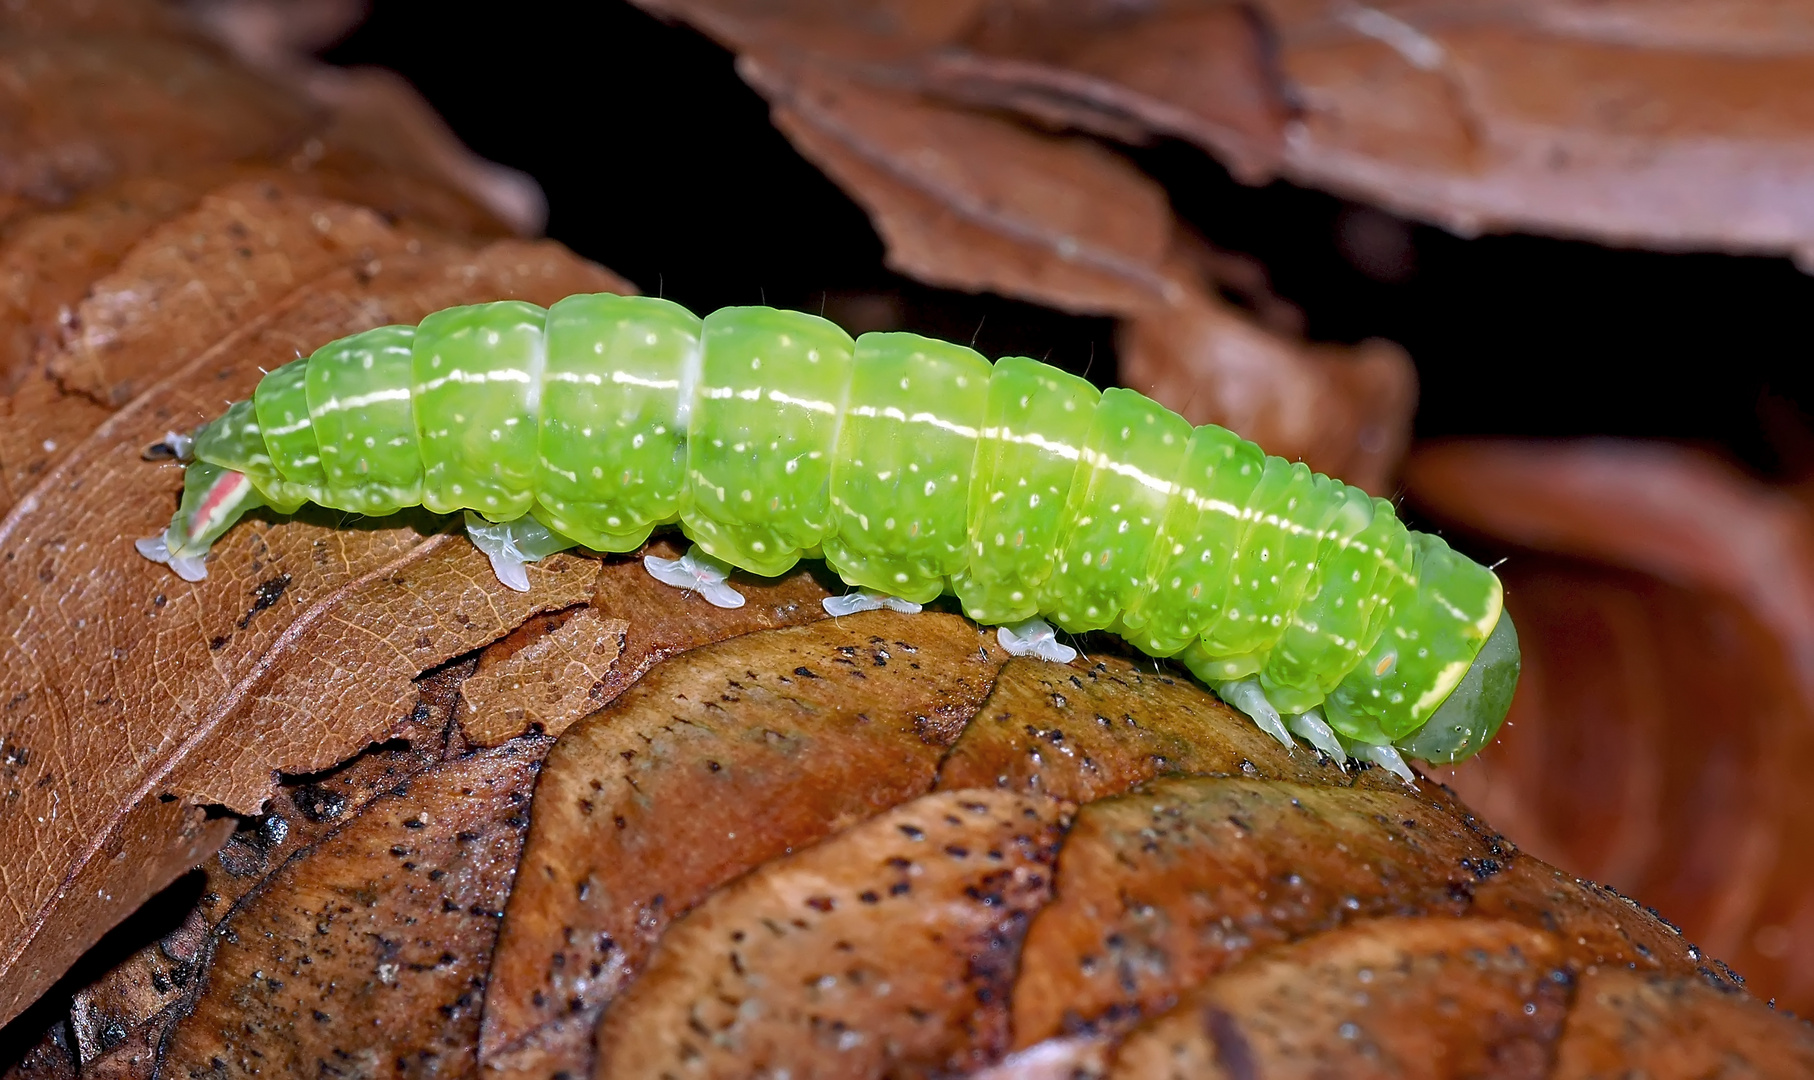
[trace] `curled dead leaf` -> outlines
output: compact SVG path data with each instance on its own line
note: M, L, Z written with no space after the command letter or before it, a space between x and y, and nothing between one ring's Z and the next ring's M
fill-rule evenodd
M1408 434L1416 381L1403 350L1379 341L1356 348L1307 344L1294 334L1260 325L1218 296L1216 275L1230 264L1183 231L1156 182L1091 140L1036 132L999 116L970 112L896 90L878 89L816 65L760 51L742 56L738 70L773 102L775 124L868 210L888 246L890 266L927 282L967 290L991 290L1073 311L1121 315L1122 379L1198 422L1222 423L1284 456L1301 459L1376 492L1386 491ZM1244 290L1255 284L1243 266L1233 275Z
M877 1075L965 1071L998 1058L1008 1042L1007 997L1027 921L1051 893L1053 865L1070 807L1055 799L991 790L954 790L925 795L853 827L808 850L775 860L709 897L673 926L650 957L646 971L609 1010L599 1032L601 1051L594 1076L602 1078L662 1077L682 1068L717 1077L783 1070L812 1074Z
M238 1075L277 1069L291 1074L314 1073L322 1062L370 1060L374 1044L426 1071L448 1072L472 1069L485 974L528 821L529 791L544 745L528 739L428 768L372 802L314 846L293 856L233 908L211 936L205 971L192 989L193 1001L161 1045L159 1069L178 1075L221 1068Z
M1745 999L1718 993L1694 982L1608 968L1585 976L1576 991L1577 1003L1557 1050L1554 1076L1561 1080L1580 1080L1618 1070L1642 1069L1656 1075L1692 1075L1712 1069L1742 1069L1761 1076L1792 1076L1814 1070L1814 1037L1805 1024L1790 1026L1774 1023L1775 1017Z
M1570 444L1458 441L1414 453L1406 476L1414 498L1440 518L1514 548L1501 572L1524 647L1525 669L1501 745L1447 774L1465 796L1535 852L1659 905L1717 954L1731 958L1760 990L1796 1009L1814 1001L1800 927L1813 926L1806 871L1814 811L1798 775L1814 750L1809 672L1814 670L1814 520L1799 500L1699 453L1668 446L1599 441Z
M1004 657L987 639L951 615L908 617L880 611L834 620L740 637L687 654L689 663L657 667L607 708L568 730L544 770L520 885L512 896L491 982L496 1003L486 1012L482 1058L493 1069L584 1072L592 1051L591 1032L602 1008L636 977L667 924L728 879L931 788L940 756L985 699Z
M1362 922L1278 950L1190 993L1175 1009L1131 1035L1115 1054L1109 1077L1126 1078L1174 1075L1277 1075L1320 1067L1338 1074L1417 1074L1435 1062L1459 1075L1541 1076L1567 1017L1571 977L1560 964L1556 939L1535 929L1487 920L1382 919Z
M1270 0L1250 5L987 4L874 0L831 6L805 0L753 5L731 0L639 0L642 7L694 24L741 54L789 54L880 86L905 86L986 111L1015 112L1041 125L1077 128L1133 144L1170 136L1200 145L1248 184L1282 176L1467 233L1523 230L1674 250L1694 248L1806 255L1814 230L1803 193L1814 178L1813 132L1803 97L1810 82L1809 18L1796 4L1739 0L1713 5L1555 0L1511 6L1442 2L1352 4L1333 0Z
M546 303L570 292L611 287L614 279L550 249L507 243L475 253L444 245L408 252L400 239L385 260L303 281L257 318L226 326L203 317L187 351L164 346L195 318L181 308L108 360L110 370L155 372L152 386L63 456L0 524L0 536L17 556L0 568L0 600L9 610L4 667L23 674L12 696L6 738L37 756L8 786L20 794L0 832L18 852L17 918L0 930L0 965L10 971L0 1013L23 1007L105 929L197 860L194 848L179 845L166 861L151 856L166 835L196 834L186 794L251 812L268 795L273 770L308 771L337 762L388 732L406 713L410 679L420 671L500 635L537 609L571 606L591 595L594 563L568 559L549 564L551 588L509 596L469 545L429 540L405 525L348 530L307 515L288 525L250 522L217 551L207 582L183 586L131 552L130 537L154 533L174 496L177 471L140 460L141 449L252 387L261 371L350 330L420 316L443 305L514 292ZM45 609L30 598L61 580L83 584L67 602ZM383 658L364 652L369 617L400 647ZM258 607L279 580L284 612L304 615L298 624ZM85 933L42 934L66 907ZM318 207L287 205L301 230L314 230ZM88 677L94 671L107 689L73 695Z

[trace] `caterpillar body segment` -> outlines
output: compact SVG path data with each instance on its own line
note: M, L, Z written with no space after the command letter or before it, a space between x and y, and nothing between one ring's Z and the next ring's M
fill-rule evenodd
M1196 428L1139 393L1089 383L1026 357L991 362L965 347L898 332L850 337L823 318L763 307L721 309L702 319L665 300L604 294L569 297L546 310L514 300L445 310L412 327L385 327L349 336L268 374L252 396L196 432L181 506L163 536L140 542L141 552L196 580L210 545L245 512L262 505L285 514L308 502L374 516L418 504L438 513L466 512L469 534L511 587L527 588L524 565L568 546L629 552L662 526L677 525L697 546L683 560L645 559L656 577L730 607L742 600L725 578L734 567L769 577L818 557L858 590L832 613L890 602L910 607L951 591L976 621L997 625L1009 651L1063 659L1071 650L1052 631L1113 630L1150 655L1175 657L1276 737L1404 770L1399 750L1432 761L1458 761L1490 742L1507 709L1518 670L1518 648L1496 576L1435 537L1406 530L1388 504L1210 425Z

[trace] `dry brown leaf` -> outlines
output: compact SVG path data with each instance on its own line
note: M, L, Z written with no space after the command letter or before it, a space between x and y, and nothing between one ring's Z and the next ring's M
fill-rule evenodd
M116 408L142 393L147 382L189 360L233 329L255 320L298 289L330 271L403 253L411 241L370 210L327 200L289 198L273 185L243 184L204 197L193 212L142 237L129 259L113 274L93 284L65 321L64 341L46 367L63 386ZM140 367L146 357L157 357L156 366Z
M1358 347L1318 346L1254 322L1217 296L1213 271L1221 265L1174 220L1162 189L1130 164L1089 140L1034 132L999 116L969 112L894 90L881 90L832 72L831 67L758 51L740 59L739 71L772 101L776 125L867 209L887 244L890 266L927 282L972 291L989 290L1073 311L1123 316L1120 344L1123 380L1197 421L1224 424L1283 456L1301 460L1376 492L1386 491L1409 430L1416 380L1404 351L1382 341Z
M1155 4L1136 16L1124 5L1044 5L1026 13L1015 13L1011 4L996 4L968 36L968 49L949 49L919 57L918 74L924 87L935 95L980 106L1020 113L1048 126L1095 132L1128 143L1144 143L1159 135L1184 139L1213 150L1239 178L1258 183L1276 169L1282 153L1282 132L1291 111L1272 71L1266 26L1243 4Z
M188 1015L172 1028L161 1049L159 1069L167 1075L329 1075L346 1068L390 1074L399 1058L411 1074L472 1073L485 974L528 821L529 790L546 743L529 738L429 769L372 802L311 849L297 854L236 906L210 937L211 955ZM387 1047L383 1060L372 1054L375 1043Z
M1576 990L1576 1003L1555 1053L1554 1080L1589 1080L1632 1075L1675 1076L1743 1075L1773 1080L1814 1075L1814 1033L1806 1022L1794 1022L1746 995L1722 993L1690 981L1611 969L1586 975Z
M615 667L629 623L620 619L606 620L589 606L531 619L483 654L474 673L461 684L461 725L468 738L480 745L495 746L535 728L556 737L570 724L600 707L603 681Z
M668 923L727 880L930 789L940 756L981 704L1005 656L969 624L949 615L906 616L877 612L751 635L692 652L685 661L654 669L606 709L570 728L551 754L539 787L531 834L490 982L494 1004L486 1010L482 1056L488 1068L522 1075L567 1070L577 1075L590 1067L592 1029L601 1008L641 971L649 950Z
M1604 886L1578 878L1522 852L1473 889L1471 913L1480 918L1501 918L1544 929L1560 937L1570 966L1578 971L1601 967L1619 967L1685 977L1691 975L1723 991L1737 991L1743 982L1731 969L1685 939L1680 930L1653 911Z
M132 34L178 34L184 31L183 20L170 6L158 0L10 0L0 18L0 25L13 32L46 33L93 32Z
M1547 0L1499 6L1440 0L1264 0L1260 3L1050 4L877 0L833 6L802 0L756 5L730 0L642 0L643 6L692 23L741 53L800 55L880 86L909 86L984 109L1014 111L1040 124L1073 127L1132 143L1173 136L1197 143L1251 184L1282 175L1463 232L1525 230L1658 247L1807 254L1814 239L1814 217L1799 194L1814 176L1814 111L1808 107L1814 21L1802 4L1777 0L1731 0L1713 5L1670 0Z
M1241 715L1201 691L1188 677L1170 670L1148 671L1115 656L1093 659L1088 670L1025 659L1009 660L988 700L940 765L940 788L1002 787L1037 792L1077 803L1119 794L1142 781L1170 772L1203 773L1346 785L1350 777L1310 750L1290 754Z
M1377 494L1388 493L1408 441L1417 392L1415 374L1407 354L1399 346L1375 338L1353 348L1295 342L1248 319L1214 293L1200 288L1184 292L1178 303L1152 309L1123 323L1116 342L1123 381L1180 411L1192 424L1216 423L1257 441L1270 453L1311 463L1313 467Z
M1168 1009L1181 992L1260 949L1329 928L1334 921L1390 914L1461 914L1474 883L1490 876L1509 855L1477 836L1440 829L1427 807L1406 794L1251 780L1156 780L1129 794L1084 806L1067 838L1054 901L1036 917L1024 950L1014 998L1015 1043L1022 1049L1049 1037L1114 1030Z
M0 603L8 607L5 667L24 674L4 715L8 743L28 750L31 761L6 786L21 793L0 834L19 855L2 867L18 913L0 926L1 1016L24 1006L102 931L199 858L193 845L156 856L162 837L188 829L201 852L220 839L219 826L186 823L193 804L156 798L181 791L250 812L269 792L273 769L314 770L344 759L403 719L416 672L501 635L540 607L568 607L590 596L592 563L563 558L539 579L564 585L509 595L466 542L429 541L408 528L343 529L332 515L320 524L247 522L216 549L207 582L187 586L131 551L130 538L155 533L172 503L178 471L139 460L142 447L252 388L260 371L353 329L420 316L448 304L514 294L546 302L575 291L610 287L613 279L554 250L510 243L473 256L444 247L329 276L292 294L264 319L234 330L188 363L163 368L163 379L63 458L0 525L12 558L0 565ZM59 580L83 584L60 604L45 608L29 598ZM345 618L379 618L396 651L367 652L379 639ZM307 679L329 676L327 688L311 688ZM278 598L285 607L260 616Z
M123 176L180 174L202 164L276 158L303 141L318 121L314 109L193 41L153 34L52 33L0 35L0 59L10 74L0 92L0 121L8 132L8 153L0 171L0 221L39 206L58 206L83 191Z
M1132 166L1089 140L1038 134L1006 120L931 104L915 96L876 90L817 69L752 54L741 59L738 71L772 101L776 125L870 212L886 243L891 267L934 284L972 291L991 290L1074 311L1119 314L1141 309L1176 294L1161 268L1170 246L1172 222L1164 191Z
M1108 1076L1122 1078L1296 1076L1417 1077L1473 1076L1543 1077L1569 1006L1570 977L1558 967L1559 945L1553 936L1520 925L1483 920L1381 919L1360 922L1260 956L1193 991L1178 1008L1134 1033L1118 1050Z
M76 995L71 1010L76 1056L85 1075L124 1078L150 1076L166 1031L189 1005L210 959L210 934L223 917L231 914L239 900L294 854L304 850L359 813L367 803L440 761L436 750L407 747L372 750L334 772L288 783L264 816L240 822L232 837L201 867L200 898L181 926L130 956ZM438 696L425 687L424 704ZM445 704L432 710L446 716Z
M1399 2L1361 9L1323 0L1282 0L1264 5L1277 34L1281 74L1305 105L1302 117L1287 133L1286 174L1464 232L1524 230L1581 235L1611 243L1804 253L1814 235L1814 219L1794 192L1807 186L1814 164L1814 119L1806 96L1814 61L1793 39L1711 28L1729 21L1702 13L1699 26L1680 18L1643 38L1616 27L1638 24L1637 10L1578 1L1495 8L1453 3Z
M318 171L301 174L259 166L204 170L177 178L130 180L89 195L71 207L22 219L0 243L0 354L7 394L0 402L0 474L8 507L82 438L101 424L157 366L194 352L193 340L135 340L148 331L132 305L140 290L205 322L231 315L245 321L280 305L301 281L337 266L364 266L387 251L408 248L411 235L372 229L373 214L310 193L349 189L366 205L395 215L426 201L409 195L410 184L349 180ZM322 211L331 235L322 236L310 208Z
M730 579L746 601L739 609L713 607L697 594L681 594L655 580L642 565L645 553L674 559L687 550L682 538L663 534L626 559L608 561L602 566L589 610L594 621L566 633L575 640L590 637L613 655L595 651L585 670L598 672L595 681L562 698L568 710L551 724L548 719L535 719L547 733L557 735L570 723L608 703L662 658L755 631L820 621L827 617L820 601L847 587L824 567L805 564L773 580L738 572ZM468 737L482 745L494 745L529 729L527 702L517 706L524 716L511 716L495 710L482 719L475 704L462 718ZM481 666L481 683L467 692L490 692L482 677L491 668ZM487 663L503 663L505 653L495 651ZM527 624L519 633L534 633Z
M566 784L554 784L555 764L549 766L550 783L542 784L532 816L540 833L549 814L560 816L557 798L574 800L572 819L596 822L594 839L574 839L571 832L555 852L570 862L575 851L587 852L615 880L651 865L677 868L665 881L646 880L633 897L605 914L616 918L634 949L647 952L649 940L677 909L703 902L702 912L726 903L751 881L781 878L788 873L787 849L824 837L820 851L868 851L873 862L877 846L861 828L837 835L841 825L858 823L925 790L941 750L987 688L988 676L1000 659L975 656L981 640L968 625L950 617L877 614L752 635L673 659L596 719L573 727L561 746L590 730L596 736L616 739L568 767ZM1287 785L1283 792L1251 779L1157 780L1148 791L1123 799L1085 807L1084 820L1066 841L1077 845L1062 861L1066 877L1057 882L1058 904L1036 919L1024 955L1016 959L1011 941L1020 931L1013 925L998 949L1010 970L1017 965L1021 973L1012 992L1035 996L1050 989L1035 954L1050 947L1042 944L1042 919L1073 922L1058 913L1074 914L1079 899L1104 896L1120 911L1120 925L1111 912L1107 925L1075 924L1083 929L1084 949L1093 931L1098 944L1119 938L1112 948L1153 962L1175 947L1166 960L1184 970L1217 948L1215 915L1194 911L1205 896L1232 902L1231 911L1244 895L1251 912L1272 906L1290 871L1310 880L1301 882L1301 928L1278 935L1281 943L1306 930L1335 925L1352 915L1343 904L1358 889L1357 897L1369 910L1429 910L1437 908L1451 913L1441 921L1504 918L1543 928L1569 944L1560 945L1561 963L1574 972L1595 966L1660 965L1660 970L1686 975L1696 970L1699 956L1651 916L1604 891L1585 887L1535 860L1516 854L1439 792L1407 790L1375 769L1362 772L1357 787L1339 787L1347 779L1332 770L1308 769L1309 785ZM1045 666L1049 677L1042 682L1014 677L1011 666L998 681L991 702L982 711L999 717L1004 711L1023 715L1036 736L1060 732L1040 710L1063 710L1068 701L1081 701L1094 713L1120 697L1128 703L1123 715L1144 727L1171 712L1183 712L1186 729L1199 731L1213 744L1222 708L1184 680L1142 676L1150 684L1143 690L1125 676L1105 676L1107 665L1096 669L1097 689L1086 696L1087 671L1016 662L1015 667ZM395 1002L387 1024L356 1028L374 1032L365 1042L341 1034L340 1028L329 1037L307 1032L300 1042L304 1052L318 1054L331 1043L352 1057L334 1059L388 1061L402 1053L408 1059L453 1063L470 1051L468 1005L455 1002L447 1014L438 1008L447 1005L443 988L431 971L420 972L423 983L442 988L418 997L406 997L400 989L388 999ZM898 732L891 752L881 740L859 743L848 720L826 724L823 714L863 708L835 679L808 677L799 668L819 675L842 659L859 685L885 682L880 672L904 668L916 686L956 687L956 710L940 719L935 701L915 707L916 692L902 693L893 684L871 687L895 711L886 722ZM300 860L284 860L297 848L291 839L269 840L264 828L244 830L209 866L209 885L243 882L249 886L281 863L288 868L262 887L267 893L293 886L310 889ZM256 1047L267 1059L291 1052L298 1043L275 1037L265 1022L275 1020L280 1030L303 1010L289 1007L276 1017L259 1004L290 991L246 982L243 962L231 970L255 1007L247 1014L224 1011L224 1003L209 1006L210 1030L239 1047ZM1106 1052L1113 1048L1104 1024L1089 1039L1051 1040L1028 1048L988 1072L991 1077L1099 1075ZM1214 803L1213 812L1202 813L1198 838L1227 833L1225 846L1197 849L1198 858L1167 859L1168 834L1164 828L1154 830L1151 815L1163 806L1185 805L1187 791L1238 788L1247 795L1233 808ZM453 733L455 741L446 750L458 754L459 734L449 723L458 685L484 662L485 652L469 656L423 680L418 706L411 714L412 739L433 745L432 732ZM970 1060L980 1063L1000 1049L1001 1021L1009 1007L1022 1010L1039 998L1012 1004L1006 988L992 992L970 1029L946 1027L926 1034L918 1045L929 1053L976 1052ZM1300 834L1302 842L1274 860L1243 861L1254 838L1273 838L1282 832L1270 818L1255 810L1269 805L1275 817L1319 813L1347 824L1333 833ZM700 739L700 718L710 718L711 741L671 760L674 767L623 773L626 763L618 750L634 751L640 760L663 741L625 722L637 716L683 733L682 740ZM671 964L666 975L639 990L631 979L628 995L644 994L657 1004L648 1007L659 1014L680 998L698 1000L695 990L704 978L724 987L721 968ZM754 1007L737 1011L737 1031L750 1033L781 1058L803 1063L824 1051L824 1044L798 1038L799 1028L758 1020ZM780 763L799 760L797 749L805 731L798 722L783 722L786 713L759 708L766 696L752 690L770 684L793 695L795 716L816 722L818 769L830 782L799 782L798 766ZM339 796L338 778L358 776L360 765L371 767L395 753L381 750L342 772L290 789L272 806L325 809L362 797L356 789ZM900 1010L850 1012L809 986L802 990L818 1002L810 1011L771 1010L761 1013L772 1021L778 1013L845 1021L845 1030L872 1031L900 1021ZM737 866L705 865L706 881L744 881L716 898L694 873L702 856L715 861L719 853L712 841L721 831L731 843L750 837L768 845L767 859L759 854ZM870 956L901 956L884 948L908 948L915 939L910 932L789 935L797 944L817 941L832 947L833 956L853 955L837 947L839 940L864 950ZM774 834L777 822L801 809L800 797L832 801L837 822L799 830L782 822L783 830L810 834L792 843ZM519 1054L491 1060L502 1071L526 1071L531 1066L585 1070L591 1057L582 1031L577 1054L564 1058ZM116 984L89 996L91 1007L77 1012L78 1028L105 1039L105 1025L122 1014L116 1009L110 1016L102 994L110 988L117 1008L133 988ZM547 867L531 858L506 915L506 928L519 926L519 916L536 916L548 902L526 903ZM487 1015L522 997L525 987L508 988L502 976L508 945L494 958L484 1005ZM782 971L826 972L827 964L810 949L767 953L770 975ZM113 1076L144 1075L130 1070L126 1052L132 1040L90 1061L89 1073ZM597 924L567 919L547 928L544 940L582 941L598 932ZM580 897L588 884L596 892L602 882L558 877L540 892L557 902ZM379 960L361 948L354 959L364 966L336 979L341 988L368 984ZM851 655L829 647L819 662L799 648L807 636L834 646L840 633L858 642ZM1421 1013L1380 1024L1391 1039L1420 1038ZM636 784L622 783L619 798L604 803L590 783L614 770ZM148 1046L172 1013L165 998L163 1011L133 1029L138 1046ZM784 1004L799 981L775 977L763 992L767 1003ZM888 963L899 974L890 982L897 1003L903 981L922 978L924 968ZM1415 871L1422 864L1406 841L1413 832L1427 837L1424 842L1430 872L1421 877ZM1134 738L1134 753L1125 756L1153 763L1153 749L1165 743L1156 739ZM580 971L574 985L595 977L591 968L564 961L544 971ZM1202 874L1215 865L1226 870L1225 888L1205 887ZM495 643L489 651L506 659L521 652L523 640ZM1200 924L1213 931L1201 940L1180 928L1201 914ZM218 914L203 914L192 937L203 941ZM735 702L712 692L727 677L743 685L732 692ZM1452 866L1440 855L1428 855L1444 843L1459 842ZM1331 865L1335 877L1327 881L1302 869L1306 865ZM848 854L826 855L827 864L846 869L857 864ZM1377 870L1352 878L1353 889L1340 888L1343 873L1352 876L1359 863ZM214 1047L212 1034L204 1040L192 1022L181 1037ZM1255 961L1281 956L1279 945L1260 945ZM980 685L964 688L961 670L978 668ZM466 971L476 970L477 945L460 955ZM742 785L723 799L713 799L714 791L741 778ZM429 1059L418 1057L428 1039L444 1037ZM270 948L269 938L234 946L256 952ZM45 1044L43 1059L54 1065L57 1060L54 1040ZM887 624L903 632L868 632L865 623ZM1254 830L1246 843L1234 834L1241 832L1230 816ZM597 975L622 985L621 972L608 972L602 964ZM1041 739L1060 758L1059 746L1079 741ZM1039 683L1040 694L1015 689L1015 683ZM1480 1040L1462 1045L1462 1053L1484 1052ZM681 719L695 721L690 728L668 720L682 706ZM308 904L288 904L306 924ZM936 672L960 671L958 681L941 681ZM1173 874L1151 873L1161 862L1174 866ZM1715 980L1723 976L1716 964L1701 973ZM1052 700L1055 688L1072 696L1063 704ZM684 943L687 919L672 924ZM391 918L382 907L370 909L372 918ZM1091 858L1097 847L1120 857ZM301 850L318 850L322 845L306 838ZM1409 988L1412 992L1437 992L1426 983ZM751 783L771 793L750 797ZM317 823L295 825L306 837ZM161 1002L153 1001L139 1006L139 1016ZM240 904L241 912L258 905L258 898ZM941 732L929 745L920 733ZM1138 803L1147 813L1121 813ZM861 714L879 721L881 713L865 709ZM832 913L848 909L833 897ZM305 981L324 958L304 969ZM618 810L625 812L621 831L615 823ZM377 873L392 863L380 855ZM239 1028L227 1029L228 1019L239 1017ZM601 847L598 838L610 840L616 849ZM586 815L583 801L593 802L593 814ZM222 929L230 934L242 915ZM956 637L941 631L941 624L956 630ZM920 649L906 654L902 641ZM537 984L526 987L533 1003ZM637 1024L638 1031L665 1024ZM1383 882L1392 889L1384 894L1376 891ZM812 704L816 712L805 712L797 707ZM1181 897L1184 911L1168 897ZM1101 873L1092 870L1093 862L1102 862ZM1463 1015L1456 1022L1464 1027L1470 1017ZM1140 980L1152 992L1157 983ZM1113 747L1101 753L1112 761ZM553 983L540 984L542 989L555 990ZM689 702L700 702L691 716ZM1245 723L1229 717L1228 726ZM1308 848L1320 839L1322 850ZM712 946L716 940L705 940L701 947ZM546 1038L549 1027L537 1032Z
M1748 976L1754 988L1799 1010L1814 1005L1814 977L1809 976L1814 915L1806 870L1814 853L1814 798L1799 777L1814 754L1814 575L1814 522L1800 502L1701 455L1677 448L1608 442L1572 444L1458 443L1418 451L1407 474L1414 497L1444 520L1525 548L1573 557L1515 555L1501 570L1523 643L1525 667L1504 740L1477 759L1445 773L1462 793L1527 848L1656 905Z
M1780 637L1814 699L1814 529L1804 508L1786 493L1771 488L1706 455L1664 444L1607 440L1549 443L1507 441L1441 443L1423 448L1407 466L1406 483L1419 501L1444 518L1525 548L1579 557L1643 572L1682 585L1722 593L1745 605Z
M222 918L234 912L238 900L286 862L359 813L374 797L391 792L460 747L448 741L460 687L487 653L504 648L507 637L475 655L439 668L417 681L418 698L396 738L329 772L286 778L265 814L241 821L231 838L201 867L200 898L181 926L131 955L74 997L70 1018L77 1059L85 1075L125 1080L150 1077L170 1024L189 1011L200 974L207 965L209 938Z
M734 1077L775 1073L830 1076L939 1075L969 1070L999 1057L1009 1040L1007 996L1026 923L1051 892L1052 866L1071 807L1056 800L991 790L939 792L914 800L804 851L776 860L717 893L674 924L650 958L647 970L608 1011L598 1033L598 1078Z
M133 0L77 0L67 3L11 4L0 20L7 33L0 56L13 76L0 100L12 143L6 167L0 167L0 221L35 207L61 205L80 192L121 180L267 162L297 174L316 173L324 182L324 192L472 233L496 233L503 221L525 236L537 232L546 212L538 188L519 173L483 161L461 146L416 93L387 72L345 72L313 66L302 72L266 66L262 75L237 65L201 37L202 25L173 10L174 5Z
M682 594L652 579L637 556L623 561L610 561L602 568L592 605L603 617L628 622L620 656L595 692L599 705L613 700L658 661L688 650L755 631L816 622L827 617L821 603L834 585L841 592L844 584L822 567L802 565L774 580L735 572L730 580L746 600L740 609L718 609L696 594ZM687 550L682 538L662 535L640 551L673 559Z

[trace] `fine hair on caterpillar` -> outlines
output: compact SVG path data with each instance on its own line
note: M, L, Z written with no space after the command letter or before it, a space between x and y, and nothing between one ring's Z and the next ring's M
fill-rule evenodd
M571 296L546 309L514 300L447 309L411 326L385 326L340 339L265 375L252 396L168 447L187 460L182 501L167 530L137 547L188 580L204 578L209 547L251 508L290 513L309 503L377 517L412 507L465 516L468 534L509 587L527 589L526 564L574 545L615 553L638 549L656 528L675 524L695 545L682 559L645 558L652 575L720 606L742 605L729 570L780 576L802 558L821 559L855 590L825 603L834 615L885 605L906 611L949 592L1012 653L1068 662L1075 653L1053 631L1112 630L1149 655L1174 658L1288 747L1299 737L1340 762L1357 756L1411 777L1403 755L1444 763L1472 756L1498 731L1518 675L1519 651L1497 576L1434 536L1405 529L1388 502L1276 456L1216 425L1196 426L1133 390L1106 389L1024 356L991 362L965 346L896 331L851 337L819 316L765 307L724 308L701 319L670 300L602 294Z

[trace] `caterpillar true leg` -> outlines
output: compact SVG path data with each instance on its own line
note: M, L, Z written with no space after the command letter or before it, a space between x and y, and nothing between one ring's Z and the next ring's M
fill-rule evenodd
M574 541L552 532L531 515L509 521L494 523L471 511L465 511L464 518L466 531L473 544L488 557L495 573L501 583L516 591L529 591L526 564L539 561L554 553L576 546Z
M921 604L867 588L861 588L837 597L827 597L822 602L823 609L834 618L884 608L906 614L917 614L924 608Z
M1015 656L1031 656L1059 663L1068 663L1078 656L1077 650L1057 640L1055 629L1042 619L1035 618L1008 625L1000 625L997 630L998 641L1009 654Z
M1213 688L1223 700L1249 717L1263 730L1289 749L1295 748L1295 744L1278 711L1268 699L1257 678L1249 678L1216 684Z
M1345 769L1347 756L1338 737L1323 718L1319 710L1313 708L1302 713L1291 714L1285 717L1286 726L1293 732L1333 759Z
M644 557L645 568L656 580L676 588L699 593L714 606L727 609L741 608L746 599L726 581L733 567L711 556L695 544L679 560L650 555Z
M1394 773L1409 785L1415 786L1415 775L1396 748L1386 744L1356 744L1352 747L1355 758L1369 761Z

